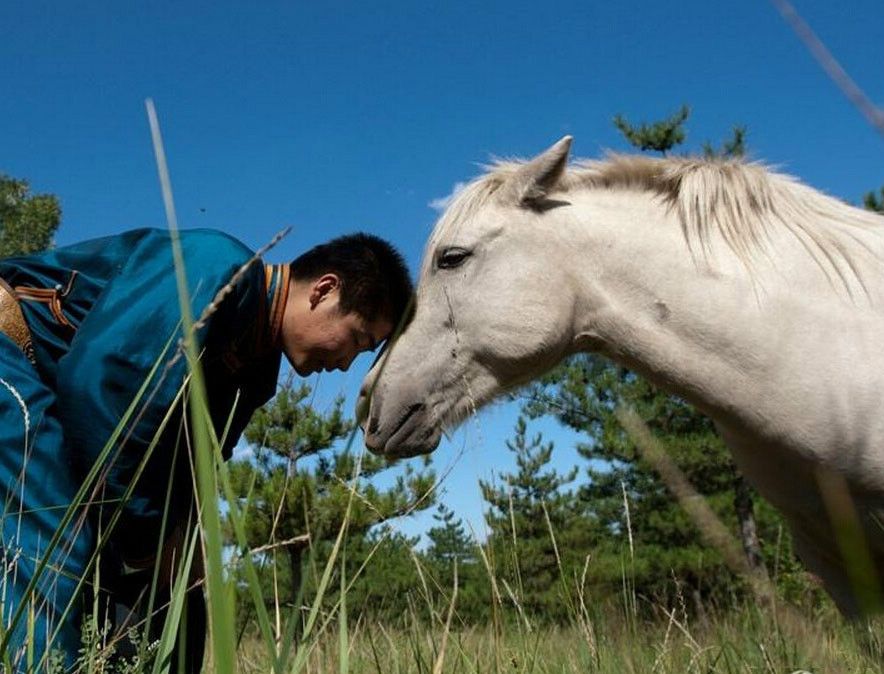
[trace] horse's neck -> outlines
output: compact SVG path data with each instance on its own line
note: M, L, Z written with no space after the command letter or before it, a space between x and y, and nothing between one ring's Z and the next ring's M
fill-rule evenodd
M568 218L567 228L583 258L575 275L577 286L577 317L574 328L575 349L597 351L646 376L669 391L681 395L711 414L726 414L741 389L751 392L754 379L765 376L773 347L760 315L765 301L740 261L722 243L714 242L710 251L690 251L678 222L663 206L644 193L598 193L575 194L573 202L576 218ZM782 322L798 318L782 315Z
M845 248L861 279L862 293L850 292L825 272L803 242L791 232L774 230L767 257L761 256L751 273L723 243L713 244L708 265L692 256L677 221L661 206L641 194L573 196L571 213L562 215L562 237L571 239L571 255L562 254L556 261L574 279L576 315L573 331L575 348L601 352L692 403L715 420L744 474L785 512L807 512L808 494L815 489L814 465L835 466L860 493L884 495L884 422L879 411L884 407L884 311L884 282L877 270L884 252L879 227L860 227L847 233L863 245ZM838 228L837 221L817 224Z

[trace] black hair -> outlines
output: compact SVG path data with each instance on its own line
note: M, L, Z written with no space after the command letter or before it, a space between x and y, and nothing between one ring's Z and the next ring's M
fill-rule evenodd
M376 236L364 233L357 233L339 237L310 249L290 263L291 277L299 281L310 281L328 273L335 273L341 280L339 307L343 313L355 312L365 320L385 319L396 325L409 305L414 289L407 267L401 254L388 242Z

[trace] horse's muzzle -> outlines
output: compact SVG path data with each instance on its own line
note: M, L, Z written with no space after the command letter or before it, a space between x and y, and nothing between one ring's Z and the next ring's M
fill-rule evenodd
M438 445L441 438L441 431L430 421L426 405L422 403L414 403L403 409L394 422L389 423L389 417L385 417L371 409L362 424L365 446L374 453L392 458L404 458L432 452Z

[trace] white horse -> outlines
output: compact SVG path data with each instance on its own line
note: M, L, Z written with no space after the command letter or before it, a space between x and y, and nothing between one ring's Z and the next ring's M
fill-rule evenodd
M834 476L849 487L879 573L884 570L884 531L876 519L884 503L884 219L824 195L788 177L739 161L617 156L567 167L571 138L566 137L529 162L500 162L461 191L440 219L428 243L421 272L413 321L366 377L363 389L365 443L374 451L395 457L433 451L444 428L451 428L491 399L546 372L567 355L584 350L603 354L694 404L713 419L743 473L785 515L804 563L820 577L844 613L855 614L864 604L853 592L819 486L820 476Z

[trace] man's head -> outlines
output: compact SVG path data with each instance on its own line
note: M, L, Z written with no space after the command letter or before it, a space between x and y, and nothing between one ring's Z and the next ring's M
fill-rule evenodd
M291 263L291 283L283 319L281 339L284 351L296 372L302 376L322 370L347 369L355 356L362 351L372 350L389 337L408 305L414 291L407 268L401 256L389 243L375 236L359 233L338 238L310 249Z

